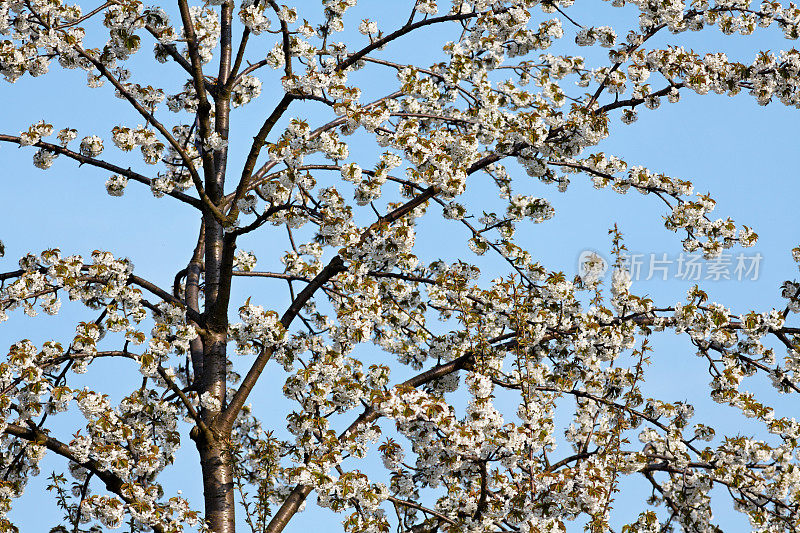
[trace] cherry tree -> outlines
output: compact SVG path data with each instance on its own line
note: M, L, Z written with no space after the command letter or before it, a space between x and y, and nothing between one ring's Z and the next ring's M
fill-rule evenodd
M303 1L293 8L270 0L211 0L147 6L139 0L110 0L79 5L60 0L3 0L0 4L0 71L9 83L56 69L83 70L95 95L121 98L137 119L90 133L40 119L24 131L1 132L0 142L30 149L35 167L48 170L57 158L107 172L107 194L122 197L127 187L148 186L163 208L196 212L197 233L185 236L187 262L173 266L174 284L165 287L136 274L132 260L99 249L86 258L58 248L29 253L0 274L0 323L16 313L57 315L64 298L86 309L72 336L36 344L24 339L12 344L0 365L0 531L19 531L7 515L48 454L64 466L47 483L65 517L53 532L123 527L131 531L283 532L309 499L338 513L346 532L566 531L573 520L593 531L609 530L615 494L626 477L644 478L653 491L626 532L715 531L709 489L721 486L755 531L795 531L800 525L799 424L741 385L749 375L766 375L780 394L800 393L800 329L786 323L800 308L800 283L787 281L775 309L733 311L695 286L680 303L659 303L634 292L621 232L611 229L612 265L590 254L576 279L542 265L517 236L555 216L549 200L522 193L532 181L567 191L571 180L588 179L598 188L640 192L686 249L712 259L728 248L754 245L754 230L714 216L712 196L694 193L692 183L592 149L616 130L688 93L750 94L760 104L799 106L800 51L764 51L744 65L721 53L700 54L679 45L656 46L659 36L695 31L752 34L773 26L793 40L799 36L800 10L793 4L736 0L613 0L611 6L638 14L638 24L622 37L569 0L408 0L403 20L386 20L380 2L367 2L373 19L348 17L357 0ZM724 435L695 419L692 404L648 397L643 387L653 353L647 339L666 330L686 336L709 366L708 397L760 423L762 438ZM181 444L195 447L205 501L191 501L162 487ZM98 379L93 387L75 385L100 360L141 372L141 383L116 400ZM234 141L230 116L259 96L267 82L277 95L260 125ZM417 229L463 239L463 258L452 263L415 249ZM407 64L401 43L420 35L443 36L426 64ZM283 271L256 270L257 257L236 245L255 234L268 243ZM239 302L234 289L245 277L258 278L265 288ZM155 69L168 69L186 83L155 87ZM282 373L280 391L256 388L266 373ZM363 96L365 78L392 88L377 98ZM571 405L566 432L554 422L557 410ZM272 403L293 406L279 417L258 408ZM147 71L145 47L159 64ZM467 197L478 186L486 204Z

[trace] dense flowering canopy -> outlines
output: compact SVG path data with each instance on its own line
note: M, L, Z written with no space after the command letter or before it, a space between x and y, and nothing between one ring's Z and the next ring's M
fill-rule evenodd
M587 26L574 0L408 0L408 20L376 20L347 17L356 0L303 1L289 7L270 0L183 0L158 6L135 0L113 0L82 6L62 0L1 0L0 5L0 74L10 83L57 68L84 70L88 86L126 101L139 120L86 134L41 119L22 132L0 132L0 141L31 148L34 166L48 170L58 157L105 170L107 194L121 197L133 182L150 187L152 195L197 211L199 237L187 246L188 264L176 266L174 287L162 288L136 275L131 261L100 250L85 258L55 248L25 255L13 270L0 273L0 323L16 312L58 314L65 296L94 312L68 339L14 343L0 364L0 531L16 531L7 514L46 454L60 456L66 468L49 479L65 521L53 531L125 527L132 531L233 533L238 526L271 533L282 531L313 491L319 504L340 513L345 531L557 532L576 519L592 531L607 531L621 478L642 476L654 489L646 507L623 532L714 531L709 489L722 486L755 531L794 531L800 527L799 425L739 386L745 377L762 372L782 394L800 393L800 330L786 323L800 308L800 283L788 280L778 309L735 313L694 287L680 303L658 304L633 292L620 234L612 229L614 265L590 255L576 280L548 269L515 238L531 223L544 223L555 215L549 200L520 193L531 178L566 191L575 174L622 194L632 189L662 202L666 228L679 234L685 250L711 258L734 246L753 246L754 230L712 215L716 201L687 182L592 149L613 131L685 93L749 94L760 103L800 107L800 51L764 51L747 64L677 46L651 47L655 35L703 30L746 35L777 25L789 40L800 36L800 7L779 2L736 0L612 0L613 7L638 10L638 26L621 37L608 25ZM693 406L645 397L641 387L650 358L647 336L667 329L687 336L709 365L711 398L761 422L766 439L721 435L693 419ZM465 231L465 256L489 254L496 271L422 256L414 246L420 220L439 218ZM101 357L139 368L143 383L116 402L101 390L71 384ZM166 494L159 480L188 439L197 448L206 501L190 502L179 494ZM284 374L282 394L292 405L280 432L251 405L253 388L267 367ZM442 27L440 63L408 65L394 44L429 27ZM263 94L279 95L246 146L231 140L230 114ZM144 48L187 80L174 87L153 87L129 64ZM255 253L236 248L238 239L257 231L269 240L284 272L258 271ZM265 284L288 283L290 306L267 291L235 303L230 288L243 276L260 277ZM500 212L489 212L463 199L479 176L487 177ZM378 99L367 99L352 81L362 70L394 87ZM349 139L373 139L373 160L356 160ZM575 400L566 434L553 420L565 397ZM140 151L143 164L115 163L116 152ZM50 431L56 417L80 427L73 435ZM575 43L587 56L548 53ZM240 169L227 162L232 151L247 154ZM610 291L602 293L605 268L611 268Z

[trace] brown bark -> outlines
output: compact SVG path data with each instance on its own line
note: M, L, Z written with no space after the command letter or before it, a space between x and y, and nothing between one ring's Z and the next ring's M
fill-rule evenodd
M231 459L224 442L219 437L198 432L195 439L200 458L204 491L205 511L205 519L213 533L235 533L235 508L233 474Z
M235 507L232 463L227 448L229 432L218 433L214 423L226 401L227 375L227 356L226 352L228 320L227 312L230 282L223 279L226 275L223 257L224 237L222 227L214 217L207 215L205 241L205 306L208 328L202 339L202 365L199 380L199 393L209 395L219 402L220 408L202 409L201 415L207 427L212 428L205 432L196 430L193 434L200 458L204 491L205 519L213 533L235 533Z
M223 257L224 238L222 225L212 216L206 215L205 249L205 312L208 328L202 339L202 374L199 380L199 391L201 395L208 394L219 402L220 408L202 410L201 415L205 423L211 430L206 432L196 431L194 436L200 459L204 489L205 519L213 533L235 533L235 505L233 488L233 471L230 456L227 451L228 434L216 433L214 422L226 402L227 374L227 331L228 325L227 306L230 283L224 280L225 272Z

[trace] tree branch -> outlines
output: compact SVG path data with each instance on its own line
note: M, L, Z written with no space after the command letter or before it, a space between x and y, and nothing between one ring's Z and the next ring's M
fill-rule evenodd
M105 78L109 80L119 92L136 110L143 118L160 132L180 156L190 173L193 182L203 204L220 222L224 223L225 217L207 195L201 179L193 162L184 149L159 121L134 98L130 93L108 70L103 63L96 59L85 51L79 46L73 46L80 56L90 61ZM199 87L205 87L200 82ZM208 137L207 132L204 138Z
M267 0L270 6L276 14L280 22L285 62L285 66L284 66L286 78L292 78L291 47L288 26L284 20L280 16L280 8L274 0Z
M125 483L122 479L112 473L102 469L99 463L95 460L79 461L71 452L68 445L49 436L37 427L24 428L14 424L9 424L3 432L34 443L38 445L43 446L57 454L87 469L104 482L106 489L119 497L127 504L133 504L137 502L123 493L122 488ZM151 526L156 533L165 533L164 528L159 525Z
M265 348L260 353L242 381L241 385L232 398L228 406L218 417L214 424L227 434L232 427L235 419L255 385L272 354L271 348ZM300 293L281 318L281 323L287 330L294 319L302 308L319 288L339 273L347 270L342 260L337 254L323 269Z
M202 63L199 53L199 46L187 0L178 0L178 4L185 35L192 68L192 78L198 101L197 115L200 137L204 141L211 136L210 116L211 106L208 100L205 88L205 78L202 67ZM206 181L206 187L212 187L215 173L213 156L209 151L201 149L201 153ZM208 204L218 221L224 225L225 218L211 199L209 197ZM197 188L203 186L199 176L196 171L191 174Z
M126 169L105 161L83 155L61 146L49 143L43 141L39 141L32 146L50 151L70 158L77 161L81 164L85 164L113 172L129 179L146 185L151 186L152 180L130 169ZM196 208L201 208L202 204L199 200L184 193L179 191L172 191L166 194ZM0 134L0 141L15 143L22 146L20 137Z
M251 180L251 175L254 169L262 148L266 142L267 137L275 125L289 106L297 97L294 94L285 93L271 113L266 119L255 137L244 165L242 171L239 183L233 196L229 210L229 214L238 214L238 209L237 202L241 200L245 193Z
M337 66L337 70L345 70L366 55L371 52L382 47L390 42L419 28L442 22L466 20L472 18L491 12L498 13L508 12L508 8L501 8L481 12L459 13L424 19L415 23L406 24L397 30L381 38L374 41L367 46L349 56Z
M231 275L243 277L255 277L272 278L293 281L301 281L309 283L313 280L307 277L293 274L272 272L254 271L233 271ZM412 282L430 284L435 284L436 280L430 278L426 278L409 274L391 272L369 271L367 275L378 278L389 278Z
M386 499L394 504L412 508L422 511L424 513L429 514L451 525L456 526L456 522L444 515L434 510L421 505L412 501L404 500L391 496Z
M205 326L205 320L202 314L186 306L184 302L156 285L138 276L132 274L128 277L129 282L137 285L145 289L166 301L185 310L187 318L195 322L204 328Z
M189 74L193 76L193 69L191 63L184 58L182 54L178 51L177 46L173 44L164 44L160 42L157 45L167 52L169 56ZM213 96L216 96L216 88L210 81L204 78L205 90ZM149 24L144 26L156 39L160 39L155 29Z

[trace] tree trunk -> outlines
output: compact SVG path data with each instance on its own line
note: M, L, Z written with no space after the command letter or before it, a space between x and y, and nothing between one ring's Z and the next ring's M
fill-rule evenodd
M206 436L201 433L197 437L196 442L200 457L204 490L205 512L206 522L213 533L235 533L235 509L233 475L231 456L226 449L224 444L218 437L209 442Z
M223 257L224 237L223 226L209 214L205 216L205 314L207 331L202 336L203 353L202 376L199 383L201 403L201 416L208 430L195 432L194 438L200 457L204 494L206 522L213 533L235 533L235 508L232 459L227 446L229 434L217 434L215 420L226 405L227 377L227 359L226 354L228 321L227 312L230 282L224 278L228 274ZM209 188L215 202L220 195L221 188L218 184ZM202 400L210 398L216 401L211 404Z

